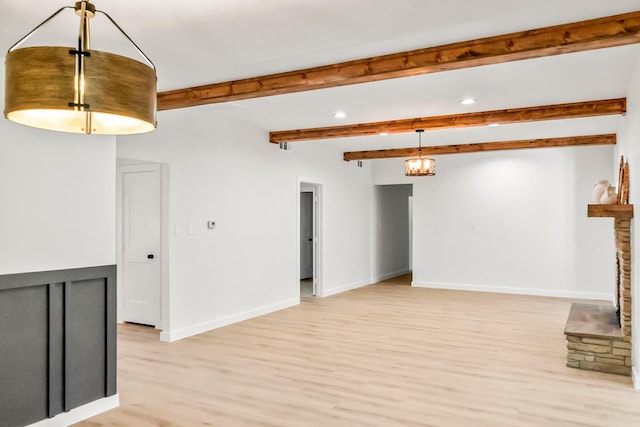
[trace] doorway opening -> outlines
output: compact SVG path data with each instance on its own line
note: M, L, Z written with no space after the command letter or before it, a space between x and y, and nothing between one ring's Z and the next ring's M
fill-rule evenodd
M413 184L403 184L399 185L375 185L375 223L376 227L374 235L375 275L376 282L387 281L400 284L406 284L410 285L412 280L413 259Z
M124 159L118 159L117 168L117 243L118 323L126 322L147 325L166 330L168 323L168 226L168 165Z
M299 287L298 289L300 298L307 298L317 296L322 296L322 291L319 278L319 255L320 241L319 236L320 224L319 205L320 207L321 184L304 181L299 181L298 192L299 197L298 210L299 228L298 226L299 242Z

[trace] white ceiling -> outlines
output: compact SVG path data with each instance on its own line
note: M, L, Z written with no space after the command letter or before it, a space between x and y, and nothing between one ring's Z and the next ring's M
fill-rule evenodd
M207 0L171 1L147 0L95 0L96 7L110 14L154 62L158 70L158 87L160 91L285 71L396 52L640 10L640 0L547 0L525 1L502 0ZM193 110L255 127L267 131L333 125L622 97L626 95L633 67L640 53L640 45L634 45L364 84L199 107ZM422 140L430 145L605 133L616 132L620 118L616 117L597 118L427 132ZM71 0L0 0L0 48L5 50L58 8L73 4ZM344 151L411 146L417 144L414 133L311 142ZM73 45L78 26L75 16L70 12L42 29L27 45L46 44ZM92 48L117 51L134 56L115 30L99 17L92 21ZM464 96L478 98L478 104L466 107L457 102ZM349 116L338 121L331 114L343 109ZM161 127L164 112L160 112L158 118Z

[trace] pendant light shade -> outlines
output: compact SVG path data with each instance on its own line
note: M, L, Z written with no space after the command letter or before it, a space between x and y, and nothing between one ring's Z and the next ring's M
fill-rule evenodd
M419 129L415 131L419 134L419 149L418 147L419 156L416 158L409 159L405 161L405 176L431 176L435 175L435 160L430 158L426 158L422 156L421 136L424 131L423 129Z
M89 49L89 20L97 12L91 3L83 0L72 7L62 8L8 50L5 62L5 117L13 122L38 128L75 133L123 135L148 132L156 128L156 73L153 65L124 32L125 36L144 57L151 66L130 58L111 53ZM51 46L16 48L27 38L63 10L73 8L81 19L79 39L77 48ZM105 14L118 29L122 31L109 16Z

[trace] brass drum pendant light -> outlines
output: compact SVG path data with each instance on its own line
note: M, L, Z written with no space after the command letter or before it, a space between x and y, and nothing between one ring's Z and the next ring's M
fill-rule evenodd
M5 117L13 122L38 128L74 133L122 135L148 132L156 129L156 104L157 80L155 66L109 15L96 9L92 3L84 0L60 9L12 46L6 55L5 96ZM80 26L78 44L75 48L45 46L18 48L24 41L65 9L75 9L76 14L80 16ZM89 20L100 12L121 32L141 55L148 65L133 59L119 55L90 49L90 37Z
M424 131L423 129L419 129L415 131L419 134L419 147L418 149L419 155L417 158L409 159L405 161L405 176L431 176L435 175L435 160L430 158L424 158L422 155L421 136Z

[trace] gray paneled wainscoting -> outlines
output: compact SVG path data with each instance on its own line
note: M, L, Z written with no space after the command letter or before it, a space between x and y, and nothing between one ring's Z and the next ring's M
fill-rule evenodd
M116 265L63 270L5 275L0 275L0 426L7 427L27 425L116 393Z

